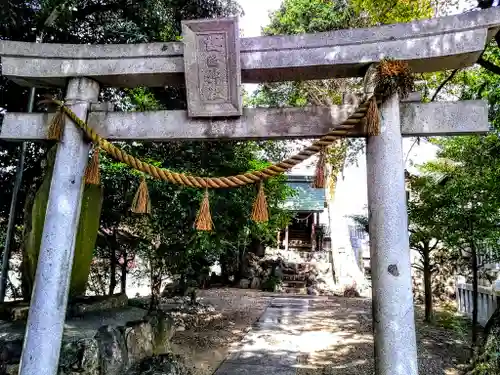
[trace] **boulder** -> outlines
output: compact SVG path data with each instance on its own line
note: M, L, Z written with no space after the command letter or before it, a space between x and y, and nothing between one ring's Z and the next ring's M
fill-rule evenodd
M274 270L274 276L275 276L280 280L282 280L284 275L283 268L281 265L278 265Z
M12 301L10 302L5 302L0 304L0 320L13 321L26 321L29 311L29 303L22 301Z
M157 355L164 354L170 351L170 342L172 338L175 333L176 329L173 318L160 311L158 311L153 314L148 316L147 319L151 327L153 334L153 354Z
M166 354L145 359L131 367L126 373L126 375L194 375L194 372L186 366L180 358L171 354Z
M307 293L308 295L312 295L314 296L319 294L313 286L309 286L308 288L307 286Z
M99 355L98 344L95 339L82 339L72 342L64 343L61 349L58 374L61 375L71 374L100 375L99 364Z
M123 372L126 371L129 365L127 349L124 337L120 331L116 327L110 326L102 326L97 332L96 337L99 349L99 361L102 374L111 375L122 375Z
M154 351L154 335L152 325L147 322L138 322L136 323L127 323L128 327L125 328L124 334L128 357L128 360L132 363L140 362L144 358L152 356Z
M260 289L261 285L261 281L259 277L254 277L252 280L250 287L252 289Z
M82 316L87 313L94 312L108 311L109 310L126 307L128 304L128 296L124 293L107 296L99 296L79 297L70 303L68 307L68 315L71 317L75 317Z
M239 281L239 288L244 289L248 289L250 285L250 281L249 280L244 278Z

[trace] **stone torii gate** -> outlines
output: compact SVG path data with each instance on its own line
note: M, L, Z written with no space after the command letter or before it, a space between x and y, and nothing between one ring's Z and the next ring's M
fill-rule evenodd
M184 43L161 43L126 45L77 45L41 44L0 41L3 74L20 85L66 87L66 103L76 114L109 140L244 139L314 138L326 133L333 125L346 119L356 108L356 103L330 107L263 109L242 109L240 83L351 77L362 77L370 65L386 57L407 61L414 72L430 72L469 66L476 61L490 39L500 28L500 8L405 24L291 36L276 36L239 39L236 18L183 22ZM481 101L442 103L401 102L395 93L381 107L381 135L367 138L367 164L373 286L373 305L376 375L414 375L418 372L402 148L402 136L484 133L488 131L487 104ZM48 203L34 290L32 297L20 368L21 375L55 375L57 371L83 185L83 177L90 146L76 127L67 119L66 128L58 147ZM184 80L187 86L188 110L123 113L102 111L94 105L102 86L125 87L174 85ZM15 141L40 141L47 138L47 125L52 114L6 113L0 138Z

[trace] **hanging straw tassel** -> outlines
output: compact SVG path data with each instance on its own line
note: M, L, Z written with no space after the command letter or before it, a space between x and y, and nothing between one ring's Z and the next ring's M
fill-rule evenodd
M87 166L85 173L85 183L88 184L96 185L100 185L100 178L99 155L99 147L95 147L94 150L93 154L90 161Z
M320 189L325 188L325 182L326 184L325 178L326 152L326 148L322 147L316 167L315 175L314 180L312 185L314 189L315 188Z
M209 196L208 189L206 189L199 211L197 216L195 225L197 230L202 231L211 231L213 227L213 223L210 212Z
M48 139L53 140L59 141L62 139L64 123L64 114L63 110L61 106L60 105L49 126L48 133Z
M257 197L253 205L252 216L252 220L256 222L266 222L269 220L269 216L267 204L267 200L265 195L263 182L261 181L259 185L259 189Z
M132 213L143 214L151 214L151 207L148 189L145 177L143 175L141 182L137 191L134 198L131 209Z
M367 136L375 136L380 135L380 117L379 110L377 105L375 96L372 96L366 114L365 122L366 128L366 132Z

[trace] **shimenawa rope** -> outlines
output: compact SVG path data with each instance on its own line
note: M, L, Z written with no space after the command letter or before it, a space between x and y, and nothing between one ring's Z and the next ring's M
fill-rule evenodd
M360 123L367 124L366 114L369 107L373 102L371 95L344 121L335 128L292 157L263 169L243 174L225 177L202 177L183 174L160 168L142 161L109 142L98 134L84 121L77 116L63 101L52 99L51 102L58 106L58 111L65 114L79 127L93 143L116 160L122 162L135 169L158 179L185 186L199 188L232 188L255 183L285 172L316 154L324 148L334 143L339 136L346 136Z

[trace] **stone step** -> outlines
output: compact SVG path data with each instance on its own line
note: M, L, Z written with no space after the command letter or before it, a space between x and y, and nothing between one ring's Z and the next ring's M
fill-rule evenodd
M307 295L307 288L303 287L284 287L283 290L284 293L289 294L294 294Z
M304 275L294 275L284 274L283 277L283 281L286 282L305 282L306 276Z
M283 283L284 286L297 287L301 287L306 285L306 281L304 280L284 280Z

